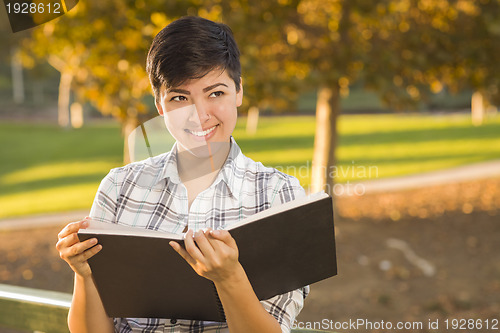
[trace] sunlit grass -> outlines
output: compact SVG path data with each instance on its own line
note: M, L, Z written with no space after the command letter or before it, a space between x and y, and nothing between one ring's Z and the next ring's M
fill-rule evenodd
M0 217L14 216L45 213L70 211L75 210L90 210L99 182L90 182L92 183L81 184L79 183L28 191L0 196L0 204L2 208L0 213Z
M473 127L468 114L431 115L427 114L380 114L378 115L342 115L339 120L339 145L336 152L338 161L336 169L329 171L335 174L337 182L353 182L362 180L398 176L444 169L477 162L500 158L500 116L491 117L481 127ZM261 120L256 136L249 136L244 131L244 123L240 122L234 135L248 156L267 165L273 166L297 177L306 188L311 182L310 168L312 164L315 122L313 117L290 117L286 118L274 117Z
M0 218L11 216L81 209L89 209L100 181L110 169L122 165L123 141L118 124L91 125L78 130L66 131L55 126L13 123L0 125L0 206ZM482 127L471 126L470 116L465 114L443 115L407 115L385 114L381 115L342 115L339 120L339 146L337 150L338 165L334 171L338 182L355 181L404 175L449 168L466 164L500 158L500 116L488 119ZM234 135L244 154L255 160L296 176L304 187L309 187L314 143L315 119L310 116L260 118L257 134L251 135L245 132L245 118L239 118Z
M58 178L75 177L97 174L102 174L104 170L109 170L114 167L116 167L115 163L107 161L80 161L78 162L56 163L49 163L26 168L12 172L1 177L0 180L4 185L14 185L26 183L31 183L46 180L53 180Z
M69 131L61 129L56 126L30 124L10 123L0 125L0 155L2 159L0 166L0 218L12 216L79 209L89 209L100 181L109 171L113 167L119 166L122 161L123 142L120 133L119 125L113 124L100 124Z

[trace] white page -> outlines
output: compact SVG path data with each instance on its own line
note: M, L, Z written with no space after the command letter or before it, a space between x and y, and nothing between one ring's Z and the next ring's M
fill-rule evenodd
M85 234L87 233L106 234L150 237L161 238L167 238L171 239L182 240L185 234L180 235L171 233L134 227L102 222L94 220L90 220L90 224L88 228L79 230L79 233ZM263 211L243 219L231 225L227 230L231 230L241 226L255 221L293 208L302 206L322 199L329 196L323 191L321 191L302 198L287 202L281 205L275 206Z
M165 238L181 240L183 239L183 235L179 235L162 231L158 231L141 228L121 225L113 223L108 223L95 220L90 220L89 227L85 229L80 229L79 233L86 234L90 233L103 234L121 235L134 236L140 236L160 238Z
M268 209L255 214L239 221L231 225L227 230L231 230L243 225L247 224L266 217L277 214L281 212L305 205L309 203L325 198L329 195L322 191L294 200L290 201L280 205L272 207Z

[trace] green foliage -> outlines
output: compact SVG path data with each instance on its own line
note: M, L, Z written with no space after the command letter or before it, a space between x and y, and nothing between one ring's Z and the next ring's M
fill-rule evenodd
M489 99L498 97L499 78L494 73L499 70L496 56L500 50L500 35L491 29L492 24L500 22L500 3L496 1L477 1L471 0L457 1L418 1L406 0L377 3L376 10L380 15L373 30L372 47L363 77L367 85L379 91L387 102L401 109L407 104L428 98L430 92L436 93L445 88L455 93L466 89L482 91Z
M500 97L497 58L500 51L500 2L491 0L477 1L472 0L454 1L441 0L437 1L395 0L375 1L353 0L303 0L295 2L296 10L282 25L288 44L288 52L295 65L294 74L303 76L305 70L308 78L313 80L314 86L325 85L339 90L342 97L346 96L354 83L359 82L377 92L392 108L404 110L427 98L430 92L436 93L446 87L454 93L466 89L480 90L491 99Z
M143 23L149 19L132 10L135 2L113 1L86 1L79 3L77 7L60 18L35 28L31 38L23 41L25 62L34 57L44 58L61 73L69 73L73 78L72 87L80 100L90 101L104 114L110 114L122 121L147 111L142 99L144 95L149 94L149 83L144 70L146 51L152 38L154 27Z
M242 52L243 75L246 95L244 108L253 105L276 110L293 109L299 92L327 84L345 96L349 93L349 87L358 82L378 92L391 107L404 110L433 92L446 88L456 92L465 89L481 90L489 99L499 98L498 56L500 52L500 2L492 0L428 1L402 0L367 1L363 0L289 0L250 2L246 0L131 1L105 1L91 0L78 3L77 7L62 17L34 29L30 39L25 40L25 64L32 63L29 59L35 55L48 59L58 70L71 72L74 77L73 88L81 99L90 101L103 113L113 115L121 121L142 113L156 113L142 101L150 92L144 66L148 47L155 34L168 23L182 15L197 15L229 24L233 30Z

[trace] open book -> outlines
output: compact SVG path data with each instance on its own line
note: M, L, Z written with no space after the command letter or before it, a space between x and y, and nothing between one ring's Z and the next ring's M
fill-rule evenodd
M214 285L211 281L197 275L185 260L170 247L169 240L175 240L183 246L183 235L174 234L92 221L89 228L80 230L78 234L81 241L95 236L104 248L89 261L96 285L108 316L117 317L188 319L225 321L224 313ZM336 275L337 271L334 232L332 199L325 192L312 195L282 204L243 219L227 228L238 245L240 261L259 300L264 300Z

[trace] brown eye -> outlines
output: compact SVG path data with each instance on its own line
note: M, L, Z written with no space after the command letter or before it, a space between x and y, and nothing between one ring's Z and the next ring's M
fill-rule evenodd
M208 96L211 97L218 97L224 94L224 92L220 91L215 91L217 92L213 92Z
M171 98L170 101L174 101L178 102L185 101L187 100L185 96L175 96Z

